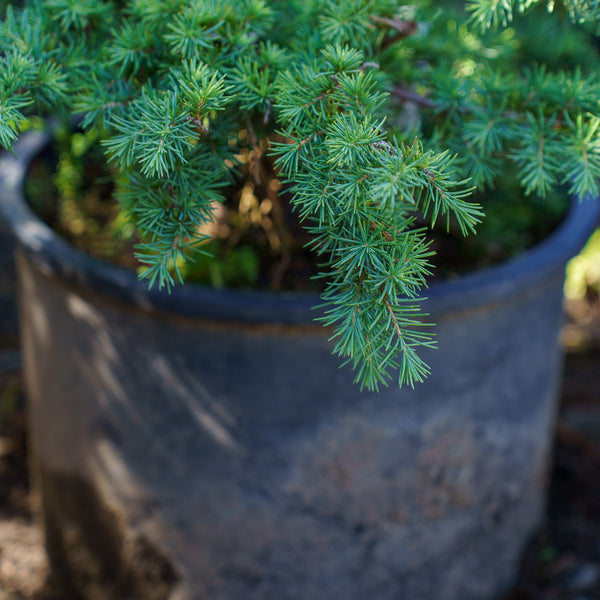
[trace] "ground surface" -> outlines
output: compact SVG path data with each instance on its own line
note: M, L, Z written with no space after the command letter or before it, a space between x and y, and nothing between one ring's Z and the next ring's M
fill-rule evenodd
M547 520L527 551L523 560L521 576L515 587L503 600L600 600L600 299L592 298L587 301L571 302L568 307L570 318L563 331L563 343L567 352L564 387L557 430ZM11 339L0 339L0 600L75 600L64 595L52 581L44 554L40 529L32 516L35 512L36 498L29 492L26 453L27 432L18 348Z

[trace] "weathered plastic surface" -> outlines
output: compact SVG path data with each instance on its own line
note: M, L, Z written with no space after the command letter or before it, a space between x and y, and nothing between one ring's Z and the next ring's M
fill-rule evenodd
M0 341L5 339L12 340L17 340L18 330L17 325L18 321L16 299L16 275L14 271L14 243L8 229L0 215Z
M348 371L339 369L325 331L313 323L312 297L208 291L186 286L168 295L147 291L131 274L90 260L55 238L18 203L18 166L12 165L1 200L23 244L18 259L22 335L37 477L42 493L48 548L54 564L86 598L196 600L489 600L512 582L523 546L540 522L544 508L550 445L562 364L558 341L565 261L583 244L597 220L597 202L579 204L564 225L546 244L514 263L431 289L427 308L435 322L439 349L426 354L434 374L414 390L387 389L378 395L360 392Z

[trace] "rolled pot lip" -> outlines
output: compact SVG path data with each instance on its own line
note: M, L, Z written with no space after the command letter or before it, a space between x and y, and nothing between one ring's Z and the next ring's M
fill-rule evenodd
M48 132L30 131L21 136L12 154L5 152L0 156L0 210L22 249L39 270L44 273L90 289L97 293L147 309L204 319L253 323L308 324L322 314L322 309L314 309L322 303L319 294L304 292L226 289L215 289L195 284L176 285L170 290L151 288L132 271L98 260L75 248L39 219L28 206L24 197L24 181L28 165L50 140ZM550 277L564 274L565 263L581 249L597 225L600 209L598 199L592 197L573 202L566 217L550 236L514 259L448 280L434 281L424 292L420 303L424 312L432 316L455 312L478 310L523 294Z

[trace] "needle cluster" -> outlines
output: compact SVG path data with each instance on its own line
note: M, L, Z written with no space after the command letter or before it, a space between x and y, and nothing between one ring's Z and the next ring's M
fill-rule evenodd
M525 192L541 193L566 180L574 194L597 193L600 171L599 84L593 71L551 72L542 65L521 72L509 66L516 39L506 31L485 36L483 30L512 23L513 13L530 11L541 1L473 0L469 27L423 0L407 4L397 0L52 0L31 3L18 12L9 8L0 28L0 143L9 149L32 116L81 113L83 126L98 133L118 184L117 202L139 231L138 255L150 284L171 287L178 278L177 266L189 247L197 251L217 205L239 179L243 161L271 160L322 264L324 323L332 328L336 353L353 364L360 384L374 390L396 373L399 384L415 384L429 373L417 350L434 343L419 306L432 260L425 229L440 220L463 234L472 233L484 212L468 198L474 186L492 186L507 160L515 164ZM598 22L597 2L565 0L565 14L577 25Z

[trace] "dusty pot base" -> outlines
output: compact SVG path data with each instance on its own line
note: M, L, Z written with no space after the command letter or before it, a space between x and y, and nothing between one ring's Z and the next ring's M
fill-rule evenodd
M390 390L378 395L360 393L330 355L326 336L316 327L217 324L142 311L46 277L22 255L19 261L26 368L32 410L34 445L39 461L51 557L78 584L106 585L105 598L161 598L176 578L171 598L223 600L385 599L476 600L491 598L512 582L524 542L537 525L543 511L549 443L557 390L556 367L561 363L556 337L560 311L560 281L552 281L518 303L508 302L500 312L476 311L437 319L439 344L451 352L438 351L429 356L436 376L413 392ZM152 551L152 569L136 555L139 539ZM549 333L538 314L554 313L555 327ZM155 589L156 573L167 573L167 583ZM68 535L75 535L77 552L69 552ZM493 339L504 340L489 347L490 326ZM82 573L81 555L90 558ZM520 317L520 325L501 336Z
M46 469L38 462L37 485L43 496L43 521L45 525L46 548L53 568L53 573L64 587L85 598L138 598L146 600L165 600L169 598L177 578L170 563L143 537L134 538L129 524L123 522L118 513L101 504L102 496L85 478L57 473Z

